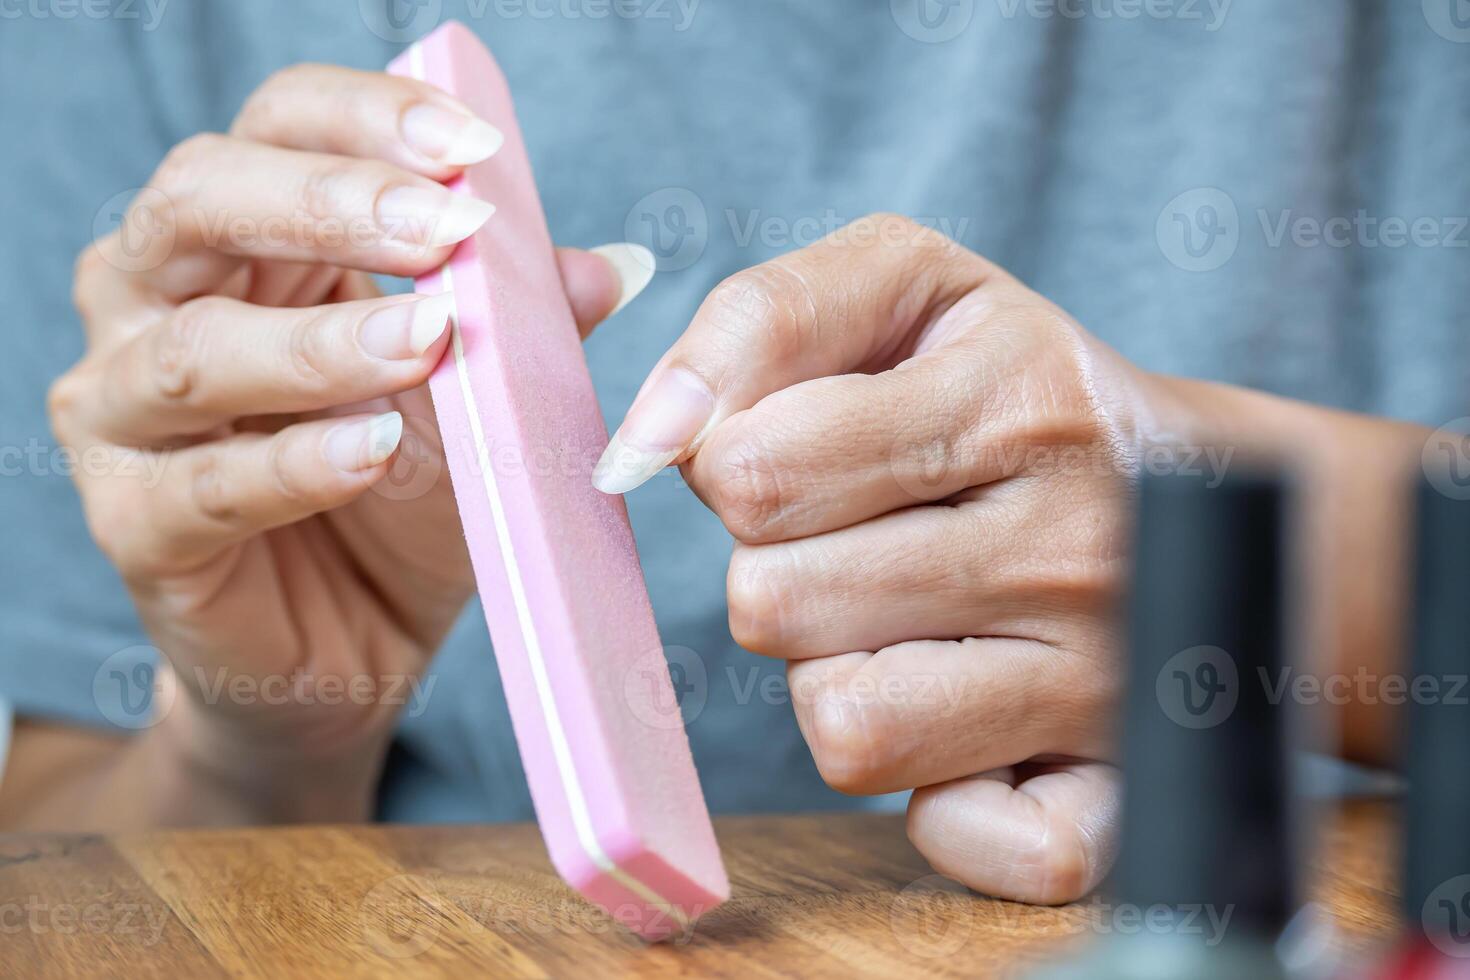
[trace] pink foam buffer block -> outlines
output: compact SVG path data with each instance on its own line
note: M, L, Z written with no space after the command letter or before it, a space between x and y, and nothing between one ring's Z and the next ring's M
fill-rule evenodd
M566 882L639 935L655 941L685 934L693 920L728 897L728 883L677 707L624 505L591 486L591 470L608 439L504 77L483 44L464 26L449 22L396 58L389 71L423 80L454 94L506 135L502 149L448 186L496 205L490 222L457 249L444 269L416 281L419 293L453 292L457 314L449 351L429 381L450 473L531 794L552 861Z

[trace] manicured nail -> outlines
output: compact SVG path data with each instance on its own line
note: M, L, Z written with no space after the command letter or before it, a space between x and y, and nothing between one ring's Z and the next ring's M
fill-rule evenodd
M619 300L608 316L612 316L621 310L646 288L653 277L656 267L656 259L653 253L643 245L625 242L604 245L593 248L589 251L606 259L613 268L619 279L621 290Z
M357 472L375 467L389 458L398 447L403 431L402 415L395 411L369 418L350 421L337 426L328 432L323 444L323 454L332 465L345 472Z
M362 324L359 331L359 341L364 350L377 357L390 360L401 360L419 357L444 335L454 313L454 300L451 292L414 300L397 302L373 313Z
M411 149L432 161L451 166L462 166L481 162L496 153L504 143L504 136L496 127L478 117L431 103L419 103L409 108L401 118L401 132L404 140Z
M464 194L457 194L444 189L401 186L389 190L380 197L377 208L379 224L395 239L433 247L455 244L468 237L485 224L495 210L493 205Z
M641 485L675 460L693 441L708 422L714 411L714 397L700 378L681 368L671 368L664 371L635 401L622 425L613 436L594 470L592 481L597 489L610 494L625 493Z

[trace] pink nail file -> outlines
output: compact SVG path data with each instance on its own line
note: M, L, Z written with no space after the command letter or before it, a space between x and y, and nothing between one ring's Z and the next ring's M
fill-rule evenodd
M450 349L429 381L453 485L530 790L552 861L568 884L643 937L656 941L684 934L694 919L728 897L728 883L682 724L660 724L675 701L624 503L593 488L590 473L607 437L505 79L490 54L469 29L450 21L393 61L389 72L424 80L455 95L506 135L502 149L448 186L497 205L496 213L438 272L417 279L418 293L453 292L457 312Z

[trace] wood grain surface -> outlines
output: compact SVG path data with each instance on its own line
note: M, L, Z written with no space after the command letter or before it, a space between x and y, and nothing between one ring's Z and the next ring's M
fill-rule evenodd
M1113 910L1098 901L1050 910L981 898L934 874L905 840L901 815L821 815L717 819L734 895L679 943L647 947L583 903L554 876L534 825L415 827L364 826L181 831L115 836L0 835L0 976L7 977L568 977L782 977L1003 976L1107 929ZM1358 803L1322 821L1311 891L1337 920L1333 942L1352 960L1384 944L1393 930L1394 815L1386 803Z

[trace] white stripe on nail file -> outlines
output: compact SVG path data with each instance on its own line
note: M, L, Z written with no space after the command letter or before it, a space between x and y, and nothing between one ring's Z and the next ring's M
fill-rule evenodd
M430 383L464 526L534 802L553 861L569 883L648 939L668 938L728 895L728 885L683 732L621 500L604 496L590 486L591 467L606 437L505 83L488 52L463 26L450 22L408 50L389 70L430 82L458 96L507 135L500 152L449 186L498 204L497 216L459 248L440 272L419 279L420 292L451 291L456 302L450 356L440 365Z

